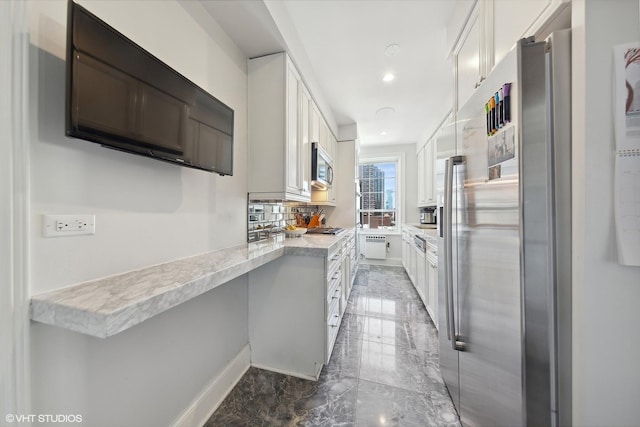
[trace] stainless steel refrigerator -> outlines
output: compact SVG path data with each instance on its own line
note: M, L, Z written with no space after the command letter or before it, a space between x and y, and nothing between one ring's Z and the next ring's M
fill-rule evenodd
M552 34L545 42L520 41L495 68L462 108L437 140L438 201L439 205L439 282L440 365L443 376L464 426L550 426L571 424L571 130L570 34L568 30ZM493 136L484 105L493 97L502 110L501 124ZM504 124L506 95L498 90L510 82L510 120Z

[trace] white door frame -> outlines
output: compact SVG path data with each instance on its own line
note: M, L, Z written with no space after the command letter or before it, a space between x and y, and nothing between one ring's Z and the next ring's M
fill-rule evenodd
M28 265L29 171L29 148L27 127L29 34L27 28L27 3L20 0L0 0L0 126L2 130L0 140L0 426L10 425L7 414L30 414L29 341L29 269Z

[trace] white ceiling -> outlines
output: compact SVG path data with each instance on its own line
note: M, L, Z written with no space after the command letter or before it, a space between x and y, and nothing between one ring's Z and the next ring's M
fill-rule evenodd
M302 63L310 68L301 70L308 84L312 80L311 91L329 107L337 125L357 123L360 143L364 145L390 143L414 143L426 140L450 110L452 102L452 67L446 57L446 27L456 2L451 0L277 0L268 2L235 0L231 1L202 1L203 5L248 57L257 56L287 49L298 66ZM282 17L275 14L277 10L284 10L294 28L282 32ZM394 56L385 56L385 48L393 44L399 45L399 52ZM387 84L381 78L389 72L395 73L396 78ZM386 110L376 115L378 109L390 107L395 111ZM291 53L292 45L299 49ZM316 87L322 94L315 94Z

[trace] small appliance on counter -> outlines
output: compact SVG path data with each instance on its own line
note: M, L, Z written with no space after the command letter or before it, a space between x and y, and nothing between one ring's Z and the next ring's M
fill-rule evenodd
M435 226L437 223L437 212L436 207L426 207L420 209L420 224L427 225L431 225Z

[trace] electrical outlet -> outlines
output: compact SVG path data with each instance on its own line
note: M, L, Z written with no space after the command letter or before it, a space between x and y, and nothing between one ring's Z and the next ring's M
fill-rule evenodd
M95 234L95 215L44 215L43 228L43 233L45 237L61 237L83 235L91 235Z

